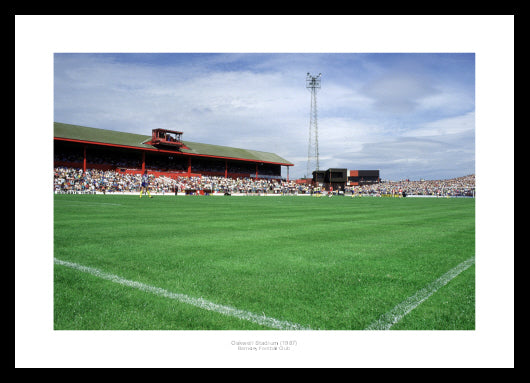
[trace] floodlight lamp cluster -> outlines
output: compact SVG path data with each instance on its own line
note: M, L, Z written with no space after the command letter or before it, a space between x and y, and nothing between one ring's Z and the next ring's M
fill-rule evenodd
M320 88L320 84L321 80L320 79L322 75L320 72L317 76L313 76L308 72L307 71L306 82L306 87L311 89Z

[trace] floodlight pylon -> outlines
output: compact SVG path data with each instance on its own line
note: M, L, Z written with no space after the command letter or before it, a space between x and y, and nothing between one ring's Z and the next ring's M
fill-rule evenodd
M307 172L306 177L310 178L313 170L319 171L319 155L318 132L318 120L317 97L317 93L321 86L321 72L315 77L308 72L306 76L306 88L311 91L311 98L310 117L309 130L308 149Z

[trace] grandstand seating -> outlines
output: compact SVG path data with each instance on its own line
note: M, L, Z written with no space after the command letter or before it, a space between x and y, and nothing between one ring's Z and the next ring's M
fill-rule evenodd
M258 179L246 177L236 178L206 175L177 175L169 178L164 172L149 172L151 183L151 188L154 193L165 193L206 194L212 193L225 194L239 193L250 194L312 194L312 188L310 184L274 179ZM139 193L141 183L141 172L98 169L89 169L85 172L80 168L59 166L54 169L54 192L59 193ZM446 180L424 181L389 181L378 184L348 187L344 189L344 194L371 196L399 196L403 191L407 195L434 196L475 197L475 179L474 175Z

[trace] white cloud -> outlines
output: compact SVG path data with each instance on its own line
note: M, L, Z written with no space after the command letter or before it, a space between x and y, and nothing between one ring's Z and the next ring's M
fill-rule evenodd
M475 126L475 112L469 112L463 115L452 117L424 123L419 128L411 129L404 133L404 136L409 137L437 137L442 140L446 137L457 134L474 134Z
M374 100L374 106L378 111L386 113L409 113L414 111L419 105L420 100L429 96L435 95L438 91L431 85L432 81L422 76L411 73L388 73L365 84L363 90L365 94Z
M462 113L474 109L474 93L468 89L466 90L448 86L438 85L439 92L437 92L417 100L417 105L419 110L428 112L432 112L434 111L446 115L453 115Z

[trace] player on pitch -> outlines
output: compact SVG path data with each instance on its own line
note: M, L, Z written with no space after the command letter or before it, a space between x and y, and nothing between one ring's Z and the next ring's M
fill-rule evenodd
M149 180L147 172L147 170L145 170L143 175L142 176L141 181L140 198L142 198L142 194L144 190L148 194L149 198L152 198L151 194L150 196L149 185Z

